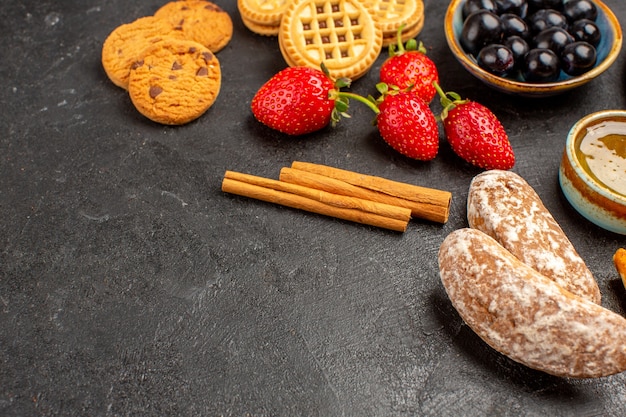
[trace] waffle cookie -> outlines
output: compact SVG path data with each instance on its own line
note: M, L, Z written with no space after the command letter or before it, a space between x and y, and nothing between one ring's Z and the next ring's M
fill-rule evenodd
M289 0L238 0L237 5L243 23L248 29L255 33L266 36L274 36L278 35L281 21L283 14L289 3Z
M397 33L402 27L402 41L405 42L410 39L416 37L422 30L424 23L424 5L422 0L363 0L364 4L375 18L377 23L383 32L383 47L397 42Z
M330 76L335 79L345 77L355 80L364 75L371 67L381 52L383 40L382 31L375 21L374 17L360 0L292 0L283 15L278 36L280 51L289 66L306 66L320 69L322 61L328 69Z
M111 32L104 42L101 54L101 62L108 77L117 86L127 89L131 65L138 59L143 50L166 37L183 38L183 34L167 21L151 16L146 16L126 24L120 25Z
M131 68L128 89L131 100L139 112L148 118L161 124L178 125L190 122L205 113L215 101L219 93L221 84L221 71L219 62L211 50L196 42L187 40L167 39L150 46Z
M164 5L155 12L154 16L168 21L175 27L180 29L186 38L202 44L212 52L218 52L230 42L233 34L233 23L228 13L212 2L204 0L181 0L177 1L172 1Z

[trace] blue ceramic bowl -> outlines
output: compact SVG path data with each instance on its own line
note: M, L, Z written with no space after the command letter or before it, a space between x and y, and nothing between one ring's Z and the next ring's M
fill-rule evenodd
M626 110L605 110L585 116L572 127L568 134L559 172L559 180L562 191L569 202L579 213L600 227L613 232L626 235Z
M557 81L548 83L528 83L519 78L511 78L499 77L484 70L478 66L475 59L472 55L465 53L459 41L463 26L462 9L466 0L451 0L445 16L444 27L446 39L449 47L453 54L465 69L488 86L505 93L531 97L539 97L559 94L582 85L594 79L610 67L618 57L622 44L622 32L619 22L611 10L599 0L593 0L598 10L598 16L596 23L601 31L602 39L597 48L597 62L595 67L584 74L577 76L570 76L562 72L560 77Z

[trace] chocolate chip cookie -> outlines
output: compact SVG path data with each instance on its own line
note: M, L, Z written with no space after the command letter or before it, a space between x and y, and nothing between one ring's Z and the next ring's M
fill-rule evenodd
M166 20L176 28L180 29L186 38L197 42L203 45L211 51L215 53L219 51L227 45L231 39L233 34L233 26L232 21L228 13L212 2L203 0L181 0L177 1L172 1L164 5L155 12L154 16Z
M108 77L114 84L126 89L128 88L128 79L131 66L145 49L167 37L182 39L184 34L167 21L153 16L139 18L132 22L118 26L110 33L103 44L101 59L103 67Z
M197 42L170 38L157 43L148 48L131 67L128 90L132 101L139 112L148 118L156 122L169 125L180 125L194 120L206 112L214 103L219 93L221 84L221 70L219 61L210 50Z

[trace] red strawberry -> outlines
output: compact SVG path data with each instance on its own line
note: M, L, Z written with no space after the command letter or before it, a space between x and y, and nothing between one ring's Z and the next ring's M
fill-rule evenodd
M319 130L331 123L336 123L348 108L348 99L339 92L340 87L350 86L350 79L340 79L335 83L324 71L302 66L300 67L289 67L279 72L266 82L257 92L253 98L251 104L252 111L257 120L271 128L289 135L302 135Z
M515 157L505 129L495 115L486 107L476 102L468 100L462 100L458 94L450 92L445 94L437 84L435 85L440 95L443 109L440 118L443 124L446 137L454 152L467 162L484 169L498 169L507 170L512 168L515 163Z
M426 161L434 159L438 152L439 140L439 133L436 119L428 105L421 99L409 91L391 91L383 94L382 102L378 106L379 112L376 119L378 129L383 139L394 149L404 155L416 159Z
M389 53L390 57L383 63L380 69L380 81L391 86L396 86L401 89L411 88L413 92L423 99L426 103L430 103L437 93L433 85L434 82L439 82L438 70L435 64L426 54L426 50L421 42L418 45L415 39L411 39L406 44L406 48L403 44L399 33L397 45L391 44L389 47Z

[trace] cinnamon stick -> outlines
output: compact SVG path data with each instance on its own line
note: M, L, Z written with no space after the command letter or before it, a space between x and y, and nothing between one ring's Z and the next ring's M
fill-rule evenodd
M413 217L441 223L447 223L451 201L451 192L418 186L354 172L317 164L295 161L290 168L282 168L279 180L326 191L335 194L348 195L410 209Z
M229 193L247 197L341 219L397 231L405 232L410 218L410 210L348 196L334 195L321 190L308 188L303 186L231 171L227 171L222 182L222 190Z

